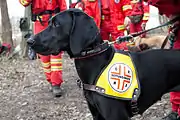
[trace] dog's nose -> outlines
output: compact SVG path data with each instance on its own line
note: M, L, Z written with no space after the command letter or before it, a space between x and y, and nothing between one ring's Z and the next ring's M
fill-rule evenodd
M27 44L31 46L33 46L35 44L35 40L34 39L30 37L27 41Z

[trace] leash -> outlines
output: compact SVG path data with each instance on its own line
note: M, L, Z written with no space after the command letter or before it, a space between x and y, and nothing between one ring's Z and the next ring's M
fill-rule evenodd
M142 34L143 34L156 29L167 26L174 23L179 20L180 20L180 16L178 16L169 21L163 24L153 28L138 32L130 34L126 36L119 36L115 41L109 42L109 44L113 44L116 43L120 44L122 42L126 42L127 41L131 43L134 42L133 38L141 35ZM161 48L163 48L165 45L164 44L167 43L168 40L164 39L167 41L164 41L163 45Z
M178 16L173 19L163 24L153 28L146 30L130 34L126 36L120 36L114 41L110 42L106 42L99 45L93 48L82 51L80 55L76 56L73 57L76 59L82 59L96 55L101 53L105 51L109 48L109 46L116 43L121 44L119 43L128 41L131 45L132 44L136 41L133 38L145 33L159 28L169 25L174 23L180 19L180 16ZM165 39L161 47L161 49L163 49L170 38L169 35L165 38ZM96 39L99 34L98 32L95 38ZM173 42L172 43L173 45Z
M169 39L169 35L167 35L161 46L161 49L163 49L167 43Z

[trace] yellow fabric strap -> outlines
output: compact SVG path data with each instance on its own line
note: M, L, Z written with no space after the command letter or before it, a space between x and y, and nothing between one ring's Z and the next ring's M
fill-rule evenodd
M125 26L123 25L118 25L117 28L117 30L124 30L125 28Z
M46 73L50 73L51 71L49 67L49 69L45 68L43 68L44 72Z
M62 66L51 66L51 71L61 71L62 70Z
M50 62L45 62L47 63L43 62L42 61L42 66L45 67L50 67Z
M51 64L61 64L62 63L62 59L51 59Z
M135 42L130 42L125 45L130 46L132 46L130 47L135 46Z
M151 15L148 13L144 13L144 16L149 17Z
M42 19L42 15L35 18L38 18L35 20L40 21L39 18Z
M137 0L132 0L131 3L134 4L138 2Z
M101 18L103 21L105 18L105 16L103 14Z
M149 13L144 13L143 20L148 20L150 15Z
M131 5L124 5L122 8L123 11L125 11L133 8L132 7Z
M26 0L20 0L21 4L25 6L29 4Z
M94 2L96 0L87 0L90 2Z

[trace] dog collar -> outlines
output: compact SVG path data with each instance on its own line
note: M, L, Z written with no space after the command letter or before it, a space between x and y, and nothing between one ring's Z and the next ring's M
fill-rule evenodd
M105 42L99 45L94 48L82 51L80 55L75 56L74 59L82 59L94 56L99 54L102 53L107 50L110 46L108 43L109 42Z

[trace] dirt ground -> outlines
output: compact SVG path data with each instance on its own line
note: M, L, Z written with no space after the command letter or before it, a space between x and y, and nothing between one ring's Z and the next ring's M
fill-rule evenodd
M39 64L41 63L37 60L32 61L28 60L15 59L6 61L6 59L0 58L0 120L93 120L87 106L86 102L83 96L82 91L76 84L76 80L79 79L75 70L73 60L69 59L68 55L63 55L63 74L64 82L62 86L64 94L61 98L54 98L49 90L49 85L45 78L42 70ZM167 114L170 110L169 95L164 95L162 100L158 102L150 108L141 116L136 116L131 120L152 120L157 117L161 117Z

